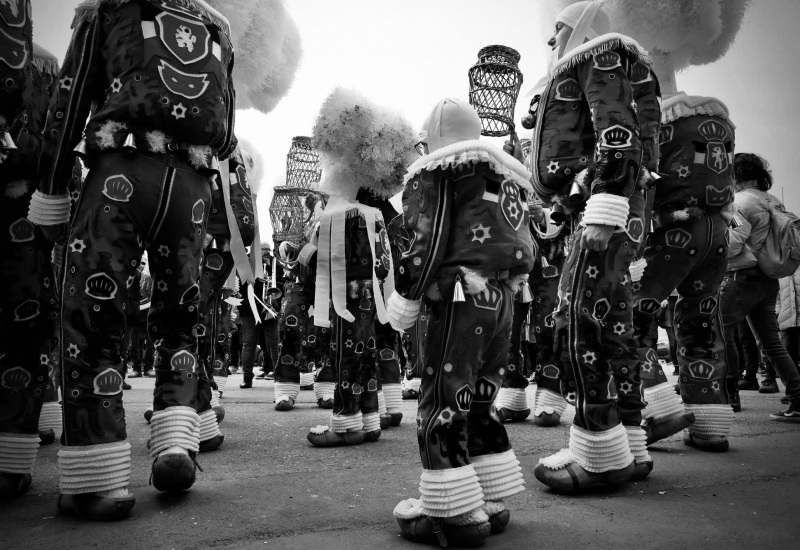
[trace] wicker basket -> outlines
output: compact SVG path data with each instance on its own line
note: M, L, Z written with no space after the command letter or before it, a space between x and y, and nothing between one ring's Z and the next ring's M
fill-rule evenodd
M320 158L316 149L313 145L310 137L302 136L297 136L292 139L292 144L287 155L286 182L286 187L294 187L308 189L320 180L321 175Z
M305 189L297 187L281 186L275 186L273 198L269 208L270 217L273 229L273 241L277 247L280 242L287 240L298 243L302 240L304 233L304 223L308 215L304 202Z
M497 137L508 135L514 131L513 115L523 78L518 66L520 55L516 50L505 46L494 45L481 49L478 54L478 62L469 69L469 101L479 114L482 124L482 136Z

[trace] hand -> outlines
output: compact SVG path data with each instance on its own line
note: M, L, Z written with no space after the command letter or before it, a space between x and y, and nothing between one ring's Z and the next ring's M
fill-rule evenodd
M45 237L47 239L52 242L62 242L66 240L67 234L67 223L63 223L59 224L46 226L40 226Z
M534 220L534 222L541 225L545 221L545 216L543 208L540 202L537 201L529 204L529 213L530 217Z
M609 241L616 227L610 225L592 224L587 224L582 233L580 245L583 250L603 251L607 249Z
M516 133L512 132L509 140L506 141L503 148L504 151L515 158L522 163L524 159L520 142Z

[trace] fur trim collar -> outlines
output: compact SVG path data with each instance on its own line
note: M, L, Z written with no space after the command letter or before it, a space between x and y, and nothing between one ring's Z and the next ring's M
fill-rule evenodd
M30 184L29 180L17 180L11 182L6 185L3 191L3 195L11 199L19 199L27 196L30 188L29 185Z
M662 105L662 123L670 123L680 118L698 115L716 116L724 120L734 128L735 128L729 117L729 112L727 106L717 98L701 96L690 96L681 92L663 100Z
M532 175L525 167L514 158L492 143L476 140L468 140L449 145L419 159L410 166L404 178L404 184L424 170L432 171L438 168L447 168L472 163L487 162L495 173L516 184L531 194L533 190L530 181Z
M230 37L231 33L230 26L227 18L218 11L212 7L204 0L171 0L169 1L180 6L192 9L201 13L207 18L222 29L226 35ZM96 15L98 9L102 6L108 4L118 6L129 2L132 0L87 0L76 8L76 16L74 25L79 22L93 20ZM160 0L145 0L160 7L163 2Z
M551 78L587 60L596 54L609 50L623 48L627 50L636 57L638 61L650 67L652 66L652 62L647 53L635 40L627 36L617 33L608 33L591 40L566 53L556 64L553 68L551 74Z
M58 61L54 55L34 42L33 47L32 63L40 72L54 76L58 75L59 71Z

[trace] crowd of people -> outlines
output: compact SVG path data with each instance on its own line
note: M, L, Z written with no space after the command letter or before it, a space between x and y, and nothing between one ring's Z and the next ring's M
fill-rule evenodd
M533 473L542 484L561 493L646 479L655 466L647 447L681 431L686 446L725 453L744 389L776 393L778 376L785 386L785 407L769 419L800 423L799 275L791 258L776 266L776 220L788 214L774 194L768 163L756 154L735 151L735 126L722 100L678 92L673 76L619 29L599 1L569 4L555 19L550 68L537 86L526 125L533 130L529 151L514 136L501 148L481 138L481 116L468 102L453 97L437 101L418 134L403 116L351 90L335 89L322 106L311 137L321 157L322 179L306 196L304 228L296 237L269 245L260 241L256 203L259 162L234 133L235 91L231 29L226 17L202 0L98 0L80 4L63 65L33 43L30 0L0 4L0 30L19 46L16 57L1 56L0 119L3 232L0 370L0 499L19 498L30 488L38 446L60 438L58 510L90 520L125 519L135 504L123 401L124 377L154 377L153 406L146 412L154 489L173 493L191 488L197 476L197 454L221 449L227 375L242 371L241 389L252 388L254 378L273 378L275 411L291 411L301 389L313 389L318 407L330 411L329 424L311 427L305 438L317 448L378 442L382 430L402 423L401 399L418 399L416 429L422 467L418 498L403 500L393 510L404 537L413 541L474 548L511 521L505 500L524 490L522 471L504 424L531 419L538 428L558 426L568 406L575 410L567 448L540 460ZM657 326L667 329L675 387L658 357ZM755 374L763 356L765 376L759 387ZM402 192L402 213L388 200ZM526 387L536 384L531 411Z

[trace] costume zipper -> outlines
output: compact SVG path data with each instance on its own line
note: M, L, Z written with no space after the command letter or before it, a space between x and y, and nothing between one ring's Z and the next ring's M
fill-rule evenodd
M580 295L580 284L584 270L584 263L588 252L581 249L578 253L578 260L573 275L571 300L569 306L569 319L568 342L570 353L570 358L572 365L576 383L576 397L583 396L580 403L576 403L576 414L583 426L587 426L586 417L585 404L586 404L584 383L579 364L579 359L577 347L578 339L578 325L577 318L579 314L578 302Z

